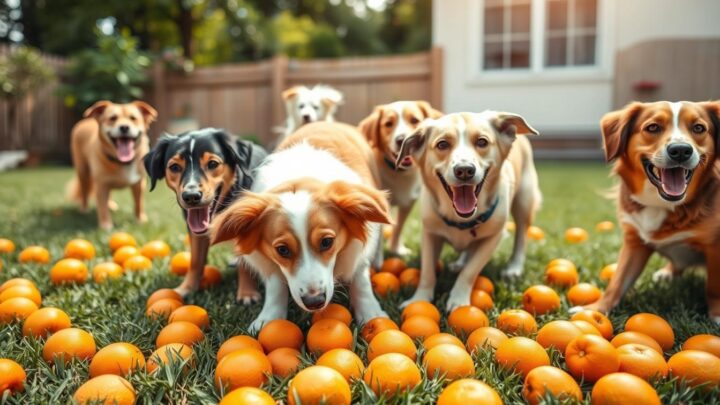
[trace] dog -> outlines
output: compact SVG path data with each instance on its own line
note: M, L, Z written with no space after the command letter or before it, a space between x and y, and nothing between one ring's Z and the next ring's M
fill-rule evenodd
M456 113L425 121L411 134L404 139L396 160L398 166L410 155L417 162L424 184L421 194L422 242L420 283L415 293L403 306L416 301L432 301L436 279L435 267L445 241L457 250L467 252L468 259L449 294L446 306L447 311L469 304L472 287L477 276L489 261L500 241L510 211L516 223L514 247L508 266L502 273L506 276L518 276L522 273L525 257L526 231L531 224L541 201L541 196L530 143L526 137L517 137L518 134L539 134L519 115L504 112L487 111L480 113Z
M250 326L250 330L257 330L266 322L287 317L288 291L301 309L313 312L323 310L332 300L335 279L349 284L351 304L353 308L356 322L362 323L375 317L386 316L374 295L370 281L370 262L380 254L381 224L391 223L386 193L377 189L378 182L372 151L355 127L339 123L318 122L305 125L280 144L277 150L258 169L251 193L236 202L212 222L212 243L233 240L245 260L265 281L266 296L260 313Z
M205 265L210 244L209 226L213 218L224 210L234 201L242 197L243 192L249 189L253 181L252 172L268 154L263 148L248 141L234 138L222 129L205 128L198 130L186 132L177 136L167 135L160 138L152 151L145 156L144 163L151 182L151 192L158 181L164 178L168 187L175 192L177 202L182 210L189 234L191 253L191 265L181 285L174 289L184 297L198 289ZM248 272L243 270L242 266L238 266L238 282L237 301L247 304L259 300L260 296L254 281Z
M71 148L73 165L77 176L68 184L67 193L69 198L79 203L82 211L87 212L89 198L95 193L99 227L107 231L113 227L110 210L117 207L110 199L111 189L130 187L133 195L135 218L141 222L147 221L142 196L145 186L144 172L142 158L149 150L148 129L157 116L156 110L145 102L137 101L126 104L118 104L108 101L98 101L84 112L84 118L73 127L71 133Z
M303 125L313 122L322 121L333 122L335 113L338 107L343 101L343 94L331 87L323 85L315 85L312 89L305 86L294 86L284 91L282 95L285 105L287 118L284 130L284 137L288 136L294 132Z
M396 166L395 162L404 139L417 128L424 119L441 117L443 113L433 108L427 101L398 101L388 104L377 106L371 114L360 122L359 129L365 136L370 144L374 154L380 174L382 189L390 190L391 205L398 206L396 222L391 238L390 249L393 253L404 256L411 252L403 245L401 236L404 225L420 193L421 183L419 171L411 157L407 157Z
M600 120L606 161L615 162L613 172L621 179L618 196L618 217L623 229L623 244L619 254L617 270L600 300L584 308L607 312L613 309L642 272L651 254L656 252L668 259L669 264L655 274L661 277L670 277L688 267L707 266L706 294L710 318L720 324L720 215L720 133L720 102L661 102L651 103L633 103L620 110L607 114Z

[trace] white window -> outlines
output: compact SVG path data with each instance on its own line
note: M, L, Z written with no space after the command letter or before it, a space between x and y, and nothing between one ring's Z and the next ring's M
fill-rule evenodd
M547 0L545 37L545 66L565 66L594 65L596 57L597 23L597 0Z
M530 68L530 45L531 35L530 31L531 11L531 0L486 0L484 14L484 61L483 68L487 70L503 69Z

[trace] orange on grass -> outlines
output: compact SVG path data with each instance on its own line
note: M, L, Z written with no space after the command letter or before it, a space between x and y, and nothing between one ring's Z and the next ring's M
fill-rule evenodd
M140 254L152 260L156 258L161 258L170 256L171 251L170 246L165 242L161 240L153 240L143 245L140 249Z
M414 361L416 358L416 353L417 349L413 341L408 335L401 331L397 330L386 330L379 333L373 338L368 347L367 354L368 361L371 361L384 354L391 353L395 353L404 355Z
M508 340L508 336L502 331L496 328L487 326L489 327L478 328L469 335L466 342L466 349L471 353L477 350L482 350L486 345L496 349L503 341Z
M356 380L361 378L365 368L361 359L352 351L345 349L334 349L325 353L317 359L316 364L332 368L339 372L349 382L352 380Z
M370 320L363 326L360 333L363 339L367 342L371 342L376 335L383 331L388 330L399 330L398 326L395 322L388 318L382 317L378 317Z
M533 315L524 310L516 309L509 309L502 312L498 317L496 321L497 328L506 333L511 334L521 334L526 335L537 331L537 323Z
M545 235L544 231L540 228L536 226L529 226L526 233L528 238L535 241L540 241L544 239Z
M373 290L375 294L381 297L387 296L389 292L396 293L400 290L400 283L397 277L393 273L387 272L379 272L371 277L371 282Z
M618 334L611 339L611 344L617 348L624 345L634 343L644 345L649 347L656 351L663 356L664 353L661 347L654 339L647 335L643 333L630 331L626 331Z
M393 232L393 227L389 225L385 225L382 230L383 234L383 238L387 240L391 239Z
M17 297L15 298L11 298L1 303L0 304L0 324L10 323L16 320L24 320L27 318L38 309L37 305L30 299L22 297Z
M169 267L169 271L174 274L180 276L185 275L188 271L190 267L191 263L191 257L190 252L186 251L182 251L177 253L171 258Z
M363 379L377 395L392 394L398 391L403 391L411 389L420 384L422 379L420 371L414 361L404 355L396 353L387 353L379 356L372 360L365 371Z
M610 339L613 335L613 326L610 320L603 314L597 311L589 310L582 310L582 311L575 313L571 318L572 321L578 320L582 320L587 322L594 326L601 334L605 339Z
M215 384L219 389L222 385L227 391L246 386L259 387L268 380L268 375L272 374L272 366L269 360L265 354L254 349L248 348L237 350L223 357L218 363L215 372Z
M673 347L675 339L674 331L668 322L664 319L657 315L648 313L638 313L627 319L624 327L625 331L631 331L643 333L651 337L661 346L663 350L668 351Z
M15 245L13 241L9 239L4 238L0 238L0 254L5 253L11 253L15 251ZM2 392L0 389L0 393Z
M320 311L314 312L312 318L312 322L313 324L322 319L334 319L339 321L349 326L352 321L352 316L349 310L343 306L339 304L335 303L330 303L327 307Z
M550 261L546 266L546 270L552 267L559 266L570 267L575 270L577 270L577 268L574 262L568 259L564 258L555 258Z
M581 389L575 380L566 372L556 367L550 366L540 366L530 371L526 377L523 386L523 396L528 403L532 405L536 405L542 402L544 398L550 394L555 398L561 401L571 400L582 401L583 397Z
M571 374L578 379L583 378L587 381L592 382L596 381L605 375L619 371L620 361L616 348L605 339L595 335L584 334L572 340L568 345L565 351L565 356L567 367Z
M181 321L186 321L197 325L199 328L204 329L208 328L210 323L209 315L205 309L196 305L184 305L174 310L169 316L168 321L170 323Z
M127 259L134 256L140 255L140 251L136 247L132 246L122 246L115 251L113 255L113 261L117 264L122 266Z
M401 272L407 268L406 263L400 258L395 257L391 257L384 260L380 269L379 272L387 272L392 274L396 276L399 276Z
M602 291L597 287L588 283L580 283L575 285L568 290L567 295L568 302L572 305L581 306L593 303L600 299L602 295Z
M164 289L159 289L152 293L148 298L146 302L146 309L159 300L168 298L173 299L182 303L184 301L182 296L174 290L167 288L162 288Z
M605 266L601 269L599 276L600 279L607 282L612 278L615 273L617 269L617 263L613 263Z
M207 289L216 286L220 284L222 280L222 275L218 268L214 266L210 265L206 265L203 270L203 274L200 281L200 289Z
M264 325L258 335L258 340L264 349L266 354L278 348L285 347L300 349L304 341L304 337L302 331L296 324L286 320L279 319L268 322Z
M418 286L420 281L420 270L416 268L408 268L403 270L398 277L401 287L412 287L414 288Z
M480 290L484 291L491 296L494 294L494 285L492 281L487 277L479 274L474 282L473 286L473 290Z
M159 333L156 339L156 347L161 347L173 343L180 343L191 346L201 341L205 338L204 334L200 328L195 324L187 321L178 321L167 324Z
M131 383L122 377L115 375L109 374L95 377L82 384L73 395L73 400L80 404L93 403L100 401L106 405L116 404L117 405L134 405L136 401L136 393Z
M619 371L629 373L648 380L654 377L666 377L668 373L668 366L663 356L653 349L641 344L631 343L620 346L616 349L620 362Z
M288 377L296 372L301 365L301 361L299 357L301 354L298 350L291 348L279 348L266 355L271 364L273 374L282 378Z
M525 337L513 337L500 343L496 351L495 356L496 360L500 366L506 369L511 369L525 376L534 368L546 365L550 365L550 359L546 351L540 344L533 340Z
M535 285L526 289L522 296L523 308L528 312L532 314L541 315L556 311L560 308L560 296L551 288L544 285Z
M422 345L426 351L431 349L441 344L451 344L455 345L464 349L465 347L461 340L455 336L451 334L447 333L437 333L427 337L423 340Z
M480 289L472 290L471 297L471 305L476 307L486 312L490 310L494 307L494 303L492 297L486 292Z
M461 306L451 312L447 319L448 325L456 334L463 334L468 335L473 331L481 327L489 326L489 320L486 314L479 308L472 306Z
M460 379L449 384L441 393L437 401L437 405L451 405L472 404L495 405L502 405L503 401L495 390L486 384L478 380L472 379Z
M149 306L146 311L146 316L153 318L160 317L169 317L172 312L183 305L183 303L175 299L171 298L164 298L156 301Z
M436 321L428 317L420 315L416 315L405 319L401 325L401 330L413 339L424 339L424 338L435 334L440 333L440 328Z
M24 390L24 384L26 380L26 373L22 366L16 362L12 360L4 358L0 358L0 399L5 392L9 390L10 394L21 392Z
M720 358L720 336L718 336L707 334L700 334L691 337L685 341L682 347L682 350L698 350L707 352L712 354Z
M602 333L597 329L597 327L590 323L586 321L582 320L571 320L570 322L572 323L580 329L583 333L584 334L591 334L602 337Z
M584 333L575 325L569 321L561 320L556 320L548 323L539 329L536 339L537 342L546 349L552 347L556 348L562 353L564 353L567 345L574 339Z
M0 293L4 292L7 289L13 287L22 285L25 286L36 287L35 283L29 279L23 278L14 278L6 281L0 285Z
M219 404L220 405L276 405L276 403L272 396L266 392L258 388L252 387L243 387L232 391L223 397Z
M595 227L596 231L601 232L608 232L613 230L615 226L614 222L608 221L602 221L598 223L597 223Z
M217 353L216 357L218 361L228 354L236 350L247 348L254 349L264 353L262 345L254 338L250 336L244 335L236 335L226 340L220 347Z
M646 381L638 377L628 373L617 372L609 374L599 379L594 386L591 393L592 404L615 405L637 404L650 405L660 405L661 401L655 389Z
M29 315L25 321L22 328L23 336L41 337L45 337L60 330L68 328L71 326L71 321L68 315L60 309L52 307L46 307L38 310Z
M74 239L69 241L66 245L64 249L64 258L72 258L80 260L90 260L94 258L96 253L93 244L88 241L84 239Z
M93 280L97 283L101 283L108 279L117 279L121 277L124 273L124 269L119 265L113 262L104 262L98 264L94 266L92 270L92 274Z
M301 371L295 375L288 386L288 405L350 405L351 401L351 392L349 384L343 376L337 371L331 368L323 366L311 366Z
M563 264L557 264L546 268L545 281L547 284L566 288L577 284L579 277L575 266L570 266Z
M577 227L573 227L566 230L564 236L566 241L570 243L580 243L584 242L588 239L589 235L585 229Z
M138 370L145 369L146 362L143 354L139 348L131 343L121 342L116 343L112 343L104 347L97 352L90 363L89 368L89 373L90 377L96 377L101 375L110 374L121 376L125 376Z
M124 246L129 246L136 247L137 243L134 237L128 233L124 232L114 232L110 237L108 243L110 250L114 252Z
M475 368L472 357L462 348L452 344L441 344L427 351L423 358L423 363L426 369L428 378L440 377L444 376L449 381L472 376L475 372Z
M18 285L9 288L0 293L0 303L7 300L11 298L22 297L27 298L34 302L37 306L41 306L42 302L42 298L40 293L37 288L33 286L23 285Z
M77 358L81 360L87 360L93 357L96 352L96 345L93 336L89 333L83 330L76 328L65 328L51 335L46 341L44 345L42 354L45 361L52 363L54 358L58 358L66 364L70 362L72 358Z
M50 269L50 278L53 284L57 285L77 283L84 283L88 276L88 269L85 263L77 259L67 258L59 261Z
M152 263L150 259L144 256L140 255L129 257L123 264L124 269L128 271L141 271L150 270L152 267Z
M720 387L720 358L704 351L694 350L684 350L674 354L668 361L668 366L673 375L684 381L689 385L695 387L702 384L707 384L703 386L707 390Z
M351 349L353 344L353 334L349 327L344 323L335 319L327 318L318 321L311 326L307 333L306 344L307 350L313 353L321 354L333 349L340 348Z
M173 343L158 348L149 356L146 362L146 368L148 373L152 373L159 369L164 365L183 364L183 370L185 371L192 365L194 353L192 347L178 343Z
M425 301L417 301L410 304L404 308L401 314L401 321L404 321L410 317L419 315L427 317L433 320L434 322L439 323L441 318L441 315L439 311L432 303Z
M21 251L18 256L19 263L27 263L48 264L50 261L50 255L48 250L43 247L39 246L29 246Z

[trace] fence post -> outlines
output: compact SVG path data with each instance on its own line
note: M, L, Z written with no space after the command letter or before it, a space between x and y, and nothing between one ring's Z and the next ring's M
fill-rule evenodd
M153 66L152 72L153 84L153 105L158 113L158 120L151 128L151 142L158 138L161 133L166 130L169 122L171 112L167 104L166 71L163 62L156 62Z
M271 71L271 108L272 126L281 124L284 116L284 107L281 92L286 88L286 78L288 71L288 58L284 55L279 55L272 58Z
M435 46L431 48L430 53L430 99L432 106L444 112L443 99L443 48Z

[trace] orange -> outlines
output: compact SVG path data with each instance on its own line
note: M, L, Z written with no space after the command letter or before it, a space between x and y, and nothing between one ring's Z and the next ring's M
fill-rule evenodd
M203 270L203 274L200 281L200 289L207 289L216 286L220 284L222 280L222 275L218 268L214 266L210 265L206 265Z
M390 257L392 258L385 259L379 271L382 272L387 272L392 274L396 276L399 276L401 272L407 268L406 263L402 259L395 257Z
M218 363L215 372L215 383L218 388L222 386L229 391L237 388L246 386L259 387L268 380L268 375L272 374L272 366L266 355L254 349L246 348L237 350L223 357Z
M378 317L370 320L362 327L361 331L361 335L363 339L367 342L371 342L376 335L383 331L388 330L399 330L398 326L395 322L388 318Z
M623 345L617 348L617 352L620 362L619 372L626 372L648 380L654 377L666 377L668 373L668 366L663 356L656 351L649 347L641 344L632 343Z
M183 303L175 299L169 298L165 298L156 301L150 306L147 308L146 313L147 316L152 318L161 317L169 317L173 311L177 309L183 305Z
M414 361L404 355L396 353L387 353L378 356L370 362L365 372L363 379L377 395L392 394L396 392L411 389L420 384L422 378L420 371Z
M579 328L583 333L584 334L591 334L602 337L602 333L592 324L586 321L582 320L571 320L570 322Z
M66 364L70 362L73 357L83 360L89 360L96 354L96 345L93 336L89 333L83 330L76 328L67 328L59 331L50 336L46 341L44 345L42 354L45 361L52 363L54 358L58 358Z
M448 325L456 334L463 334L467 336L473 331L481 327L489 326L489 320L486 314L480 309L473 306L461 306L451 312L447 319Z
M563 264L557 264L546 268L545 281L547 284L566 288L577 284L579 279L578 273L574 265L570 266Z
M399 276L398 276L401 287L410 287L415 288L419 285L420 279L420 270L416 268L407 268L401 272Z
M441 392L436 405L482 404L485 405L502 405L503 401L495 390L483 382L473 379L463 379L452 382Z
M697 350L683 350L673 355L668 361L668 366L673 375L684 381L689 385L695 387L702 384L707 384L703 387L707 390L720 387L720 358L706 352Z
M575 325L569 321L561 320L556 320L545 324L538 332L536 340L540 345L547 349L547 348L554 347L562 353L564 353L567 346L573 339L583 334L583 332Z
M48 264L50 261L50 255L48 250L40 246L29 246L21 251L18 256L19 263L27 263Z
M570 267L575 270L577 271L577 268L574 262L568 259L564 258L557 258L552 260L547 264L546 269L546 270L552 267L559 266Z
M496 320L497 328L506 333L511 334L521 334L526 335L537 331L537 323L533 315L523 310L517 309L510 309L502 312Z
M371 277L371 282L373 290L375 294L381 297L385 297L389 292L396 293L400 290L400 283L397 277L393 273L387 272L381 272L376 274Z
M201 329L193 323L185 321L177 321L167 324L159 333L156 340L156 347L161 347L173 343L180 343L191 346L203 340L205 337Z
M575 313L571 318L572 321L578 320L582 320L587 322L594 326L602 335L606 339L610 339L613 335L613 326L610 320L606 316L601 313L597 311L589 310L582 310L582 311Z
M30 336L38 338L49 335L63 329L70 328L71 324L71 321L68 315L60 309L52 307L45 307L34 312L28 316L23 325L23 336Z
M140 254L152 260L156 258L161 258L169 256L171 252L169 245L165 242L160 240L153 240L143 245L140 250Z
M78 404L97 403L100 399L104 405L134 405L136 401L136 393L131 383L122 377L115 375L102 375L91 379L79 387L72 397Z
M96 253L93 244L86 240L82 239L74 239L69 241L66 245L64 249L64 258L72 258L80 260L90 260L94 258Z
M394 353L401 354L406 356L414 361L416 358L416 353L417 349L411 338L403 332L396 330L386 330L379 333L373 338L368 347L367 353L367 357L370 362L381 355L389 353Z
M424 338L441 332L439 326L433 319L420 315L408 317L402 324L400 329L413 339L424 339Z
M595 227L596 231L601 232L608 232L613 230L615 226L613 222L609 221L602 221L598 223L597 223Z
M471 305L476 307L486 312L492 309L494 305L492 298L488 293L482 290L477 289L472 291L471 296Z
M296 372L301 365L301 361L299 357L301 354L298 350L291 348L279 348L269 353L267 357L271 364L273 374L282 378L288 377Z
M50 276L52 283L56 285L76 283L84 283L88 276L88 269L85 263L77 259L67 258L59 261L50 269Z
M323 366L311 366L301 371L295 375L288 386L288 405L350 405L351 401L351 392L349 384L343 376L337 371L331 368Z
M587 381L591 382L595 382L603 376L618 371L620 366L620 361L616 348L606 340L601 337L594 335L584 334L572 340L568 345L565 351L565 356L567 367L571 374L578 379L583 378Z
M383 227L383 238L387 240L391 239L393 231L392 226L391 226L388 225Z
M439 323L441 318L441 315L439 311L432 303L425 301L417 301L410 304L403 309L401 316L401 320L404 321L410 317L419 315L427 317L433 320L434 322Z
M422 343L423 346L426 351L431 349L441 344L451 344L455 345L464 349L465 347L461 340L455 336L448 333L436 333L425 338Z
M324 353L332 349L340 348L351 349L353 345L353 334L349 327L344 323L335 319L326 318L328 319L322 319L313 324L308 331L306 340L306 344L308 351L318 354Z
M15 251L15 245L13 241L9 239L4 238L0 238L0 253L11 253ZM0 390L1 394L2 390Z
M172 343L157 349L151 354L146 363L146 368L148 373L152 373L159 369L165 365L178 365L183 364L183 370L187 370L192 364L194 354L192 348L186 345L178 343Z
M491 296L494 294L494 284L487 276L478 275L473 285L473 290L480 290L484 291Z
M701 335L696 335L686 340L682 347L682 350L698 350L707 352L712 354L720 358L720 336L711 335L707 334L699 334Z
M527 288L523 294L522 299L524 310L532 314L541 315L558 310L560 307L560 298L556 292L551 288L544 285L537 285Z
M244 335L238 335L230 338L225 341L220 347L216 355L218 362L226 355L236 350L245 348L249 348L257 350L262 353L264 353L262 345L254 338L250 336Z
M422 359L427 372L427 376L431 378L444 377L449 381L472 376L475 372L475 367L471 356L462 348L452 344L441 344L427 351Z
M565 230L565 240L570 243L580 243L584 242L588 239L589 235L587 231L582 228L577 227L573 227Z
M11 298L22 297L27 298L34 302L37 306L41 306L42 298L40 293L37 288L33 286L23 285L18 285L9 288L0 293L0 303L5 301Z
M92 274L93 278L96 283L101 283L108 279L117 279L121 277L124 273L124 269L119 265L113 262L104 262L98 264L93 267Z
M536 241L540 241L544 239L545 235L544 231L540 228L536 226L529 226L527 230L527 235L529 239Z
M152 263L150 259L144 256L140 255L129 257L123 264L124 269L128 271L139 271L150 270L152 267Z
M572 305L581 306L593 303L600 299L602 295L602 291L594 285L587 283L580 283L575 285L568 290L567 295L568 302Z
M134 237L128 233L124 232L114 232L110 237L108 243L110 250L114 252L124 246L136 247L137 243Z
M352 380L357 380L361 378L365 368L361 359L352 351L345 349L334 349L325 353L319 357L316 363L317 365L329 367L337 371L349 382Z
M136 247L132 246L122 246L115 251L113 255L113 261L119 265L123 265L125 261L131 257L135 256L140 255L140 251Z
M205 309L196 305L184 305L174 310L169 316L168 321L170 323L181 321L186 321L194 324L203 329L208 328L210 323L209 316Z
M18 297L12 298L0 303L0 324L10 323L16 320L23 320L29 317L34 312L38 310L37 305L30 299L22 297Z
M613 263L605 266L601 269L599 276L600 279L607 282L612 278L615 273L617 269L617 263Z
M180 276L185 275L188 271L190 267L191 263L191 257L190 252L186 251L182 251L177 253L171 258L169 268L170 272L176 275Z
M125 376L138 370L143 370L146 364L144 356L138 347L130 343L122 342L112 343L99 350L92 360L89 366L89 373L90 377L96 377L101 375L110 374L121 376Z
M24 391L24 384L26 380L26 373L21 365L12 360L4 358L0 358L0 399L5 392L9 390L10 394L16 393Z
M243 387L232 391L223 397L219 404L220 405L276 405L275 399L266 392L258 388L252 387Z
M486 346L489 346L495 349L504 341L508 339L508 336L502 331L496 328L487 326L487 327L478 328L469 335L466 342L466 347L469 353L482 349Z
M611 340L611 344L617 348L624 345L628 344L633 343L644 345L649 347L656 351L663 356L664 353L661 347L654 339L647 335L643 333L630 331L626 331L618 334Z
M189 234L185 234L183 238L183 241L184 245L189 246L190 246L190 236Z
M148 298L146 302L146 308L148 308L157 301L161 299L169 298L173 299L182 303L184 301L182 296L174 290L167 288L157 290L152 294Z
M500 366L507 369L511 369L525 376L534 368L545 365L550 365L550 360L548 355L544 348L534 340L523 337L512 337L512 338L502 341L497 348L495 355L496 360Z
M615 405L637 404L650 405L660 405L661 403L659 396L652 386L646 381L638 377L631 374L618 372L609 374L598 380L591 391L592 404Z
M304 341L303 333L297 325L289 321L281 319L277 319L269 322L264 325L258 335L258 340L264 349L266 354L278 348L285 347L295 348L299 351Z
M675 336L672 328L668 322L662 318L654 314L646 313L638 313L627 319L624 327L625 331L633 331L643 333L651 337L661 346L664 351L669 351L674 345Z
M544 398L550 394L555 398L561 401L571 400L582 401L583 397L581 389L575 380L566 372L556 367L550 366L540 366L530 371L526 376L523 387L523 396L528 403L532 405L536 405L542 402Z
M352 321L352 316L349 310L343 306L339 304L335 303L330 303L327 307L320 311L314 312L312 318L312 322L313 324L322 319L328 318L337 320L349 326Z
M17 286L23 285L25 286L36 287L34 282L28 279L22 278L14 278L6 281L0 285L0 293L4 292L6 289Z

